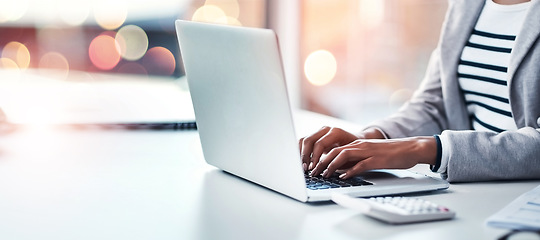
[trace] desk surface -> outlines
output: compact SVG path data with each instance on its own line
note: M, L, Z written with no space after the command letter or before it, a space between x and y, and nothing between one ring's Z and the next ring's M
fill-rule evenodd
M447 206L456 211L458 215L454 220L394 226L385 224L330 203L308 204L302 203L220 171L204 163L197 133L193 131L111 131L89 130L81 131L53 130L41 128L24 130L0 137L0 237L5 240L46 239L162 239L395 239L493 239L506 232L485 226L484 220L516 197L540 184L540 181L502 182L453 184L445 191L420 195L426 199ZM328 120L323 118L311 124L323 124ZM417 166L418 170L427 171L427 166Z

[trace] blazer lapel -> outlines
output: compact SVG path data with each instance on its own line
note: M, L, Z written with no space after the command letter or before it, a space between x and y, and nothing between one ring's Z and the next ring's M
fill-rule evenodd
M540 1L533 1L531 6L525 19L521 30L516 39L515 45L513 49L512 56L510 60L508 71L508 76L509 86L511 86L514 75L519 66L529 50L537 40L540 35Z
M451 13L449 14L452 19L447 19L447 23L443 29L445 37L441 40L441 58L447 70L457 74L457 68L462 51L467 41L468 41L479 17L485 2L485 0L465 0L463 1L457 1L453 3Z
M442 38L440 43L441 59L441 81L443 94L447 96L456 96L445 98L445 106L455 106L451 109L446 108L446 113L451 129L470 129L470 122L464 100L457 79L457 71L461 54L475 26L486 0L463 0L461 1L450 1L450 9L444 26L442 30Z

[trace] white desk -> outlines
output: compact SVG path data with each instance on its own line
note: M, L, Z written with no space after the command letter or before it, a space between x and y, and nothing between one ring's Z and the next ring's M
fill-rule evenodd
M445 205L458 212L455 220L395 226L385 224L348 210L331 203L305 204L224 173L204 163L196 131L189 131L50 131L33 129L0 136L0 238L4 240L119 239L176 239L420 239L494 239L507 231L486 227L482 221L519 195L539 185L540 181L454 184L446 191L421 196L426 199ZM310 122L313 126L324 123L328 119L320 118ZM427 171L427 166L419 166L420 170Z

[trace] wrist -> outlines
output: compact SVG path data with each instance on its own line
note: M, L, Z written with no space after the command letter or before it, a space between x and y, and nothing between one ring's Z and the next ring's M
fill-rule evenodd
M418 163L422 163L426 164L435 165L437 162L437 142L435 138L433 137L416 137L417 148Z
M387 139L386 135L380 129L371 127L373 128L364 129L360 134L357 135L358 138L363 139Z

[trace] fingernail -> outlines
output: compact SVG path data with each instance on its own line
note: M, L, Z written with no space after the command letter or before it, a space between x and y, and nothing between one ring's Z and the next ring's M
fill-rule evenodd
M325 170L322 172L322 176L325 178L327 178L328 172L329 171Z
M302 164L303 166L304 171L307 171L307 164L305 163Z
M342 179L346 177L347 175L347 173L344 173L340 175L339 178Z
M309 166L309 170L313 170L314 166L313 162L310 162Z

